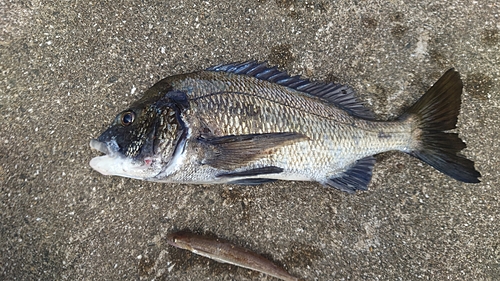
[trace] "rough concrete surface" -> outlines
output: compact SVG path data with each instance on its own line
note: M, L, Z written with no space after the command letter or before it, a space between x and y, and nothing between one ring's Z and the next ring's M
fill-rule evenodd
M233 266L218 263L169 246L165 240L167 234L176 230L186 230L218 236L261 253L304 280L500 280L500 180L500 82L500 5L498 1L428 0L304 1L300 0L210 1L179 0L167 1L2 1L0 5L0 222L0 280L275 280L268 276ZM314 183L282 182L251 187L223 185L203 186L158 184L102 175L89 168L88 161L99 153L89 149L89 139L99 136L115 115L141 96L142 92L163 77L208 67L215 64L249 59L267 60L294 74L301 74L312 79L350 83L359 93L360 99L382 119L394 118L413 102L451 66L460 71L465 85L457 131L469 146L463 153L474 160L482 176L482 183L474 185L457 182L409 156L395 152L380 154L368 192L349 195Z

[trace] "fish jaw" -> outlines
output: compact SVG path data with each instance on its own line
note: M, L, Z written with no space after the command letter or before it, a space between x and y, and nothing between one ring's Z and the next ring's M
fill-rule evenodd
M138 161L132 158L126 156L119 152L119 148L115 140L113 140L106 142L102 142L95 139L90 140L90 147L105 154L105 155L92 158L89 164L95 170L104 175L126 177L136 179L147 179L156 176L161 170L161 163L160 159L149 157L144 158L143 161Z

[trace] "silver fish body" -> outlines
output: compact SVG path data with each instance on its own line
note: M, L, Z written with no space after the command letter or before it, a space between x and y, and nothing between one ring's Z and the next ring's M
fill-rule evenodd
M247 62L239 64L220 65L201 71L164 78L148 90L142 98L116 117L110 128L97 139L91 141L91 147L107 154L91 160L91 167L104 174L122 176L160 182L257 184L278 180L316 181L349 192L366 189L375 163L374 154L392 150L402 151L418 158L460 181L477 183L479 175L472 162L458 153L466 146L457 135L443 132L455 128L463 85L457 72L450 70L413 106L397 120L386 122L374 120L371 113L355 99L353 90L345 85L310 82L254 62Z

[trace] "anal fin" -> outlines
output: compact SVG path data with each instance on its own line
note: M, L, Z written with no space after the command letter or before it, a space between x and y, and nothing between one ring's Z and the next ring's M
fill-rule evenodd
M250 134L246 135L232 135L220 137L209 137L201 136L197 139L202 145L205 151L205 158L201 163L217 168L227 170L233 170L243 166L252 161L264 157L270 153L275 149L301 141L307 140L309 138L303 134L292 132L284 132L282 133Z
M348 169L337 176L326 179L328 180L324 183L327 185L348 193L355 193L356 190L367 190L367 187L372 177L372 172L374 165L376 161L373 156L369 156L358 160L350 167Z

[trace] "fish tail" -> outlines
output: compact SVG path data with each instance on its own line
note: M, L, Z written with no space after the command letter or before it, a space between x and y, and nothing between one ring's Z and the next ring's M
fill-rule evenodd
M403 120L414 119L416 125L412 134L415 145L408 153L430 165L441 172L459 181L470 183L478 183L481 175L474 167L474 162L468 159L459 152L467 146L456 133L448 133L444 131L455 129L460 108L462 91L463 85L458 72L451 68L412 106L398 119Z

